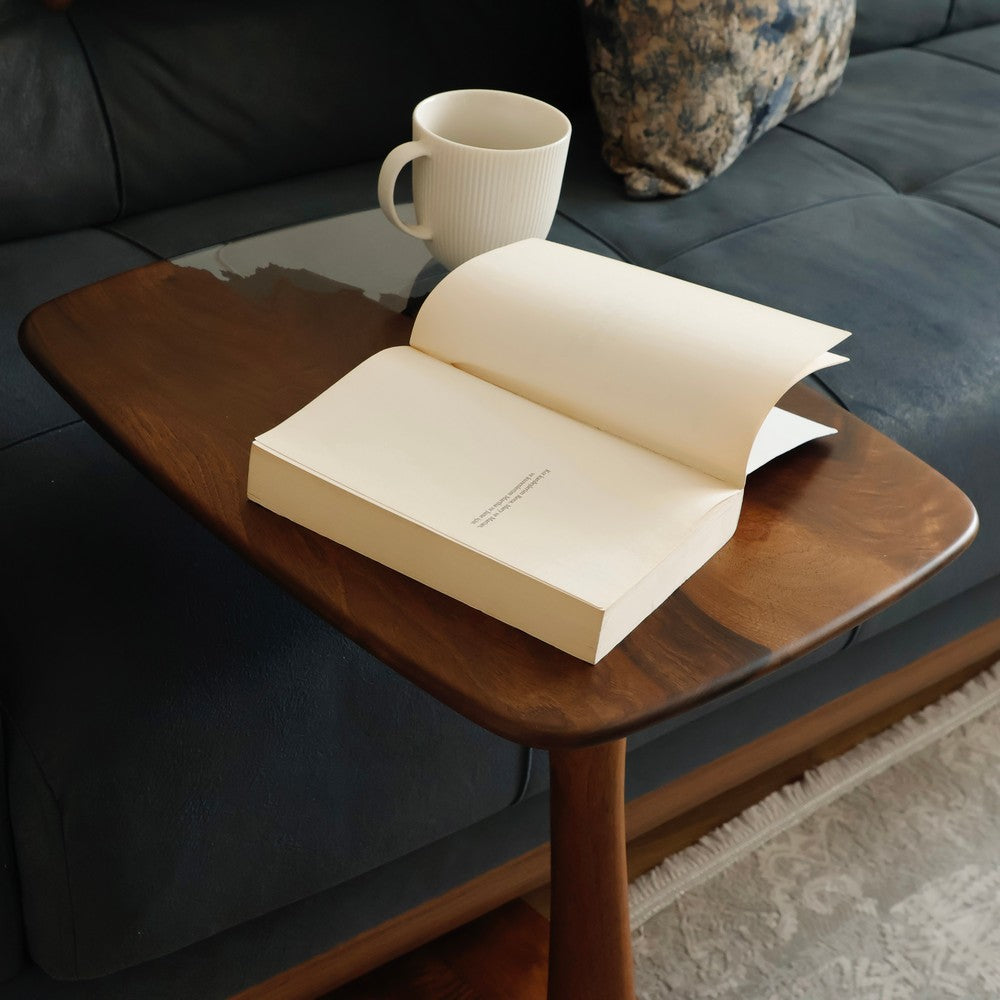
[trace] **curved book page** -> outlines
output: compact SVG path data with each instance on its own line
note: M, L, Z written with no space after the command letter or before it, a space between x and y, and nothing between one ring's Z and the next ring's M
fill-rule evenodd
M412 347L496 385L739 487L744 483L755 439L775 403L792 384L811 372L844 359L826 352L850 334L832 327L612 259L541 240L526 240L477 257L454 270L431 294L419 312L411 338Z
M480 380L407 346L381 350L291 417L255 440L250 459L248 498L592 663L602 656L729 539L736 526L742 493L707 475Z

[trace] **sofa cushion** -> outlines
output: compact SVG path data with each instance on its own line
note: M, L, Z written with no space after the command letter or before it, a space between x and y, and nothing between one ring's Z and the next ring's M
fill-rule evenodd
M256 572L177 507L80 423L0 451L0 546L13 587L2 608L13 644L0 664L0 694L10 720L10 801L29 947L36 962L57 979L96 976L176 949L358 874L470 824L514 801L521 785L526 752L477 728L403 680Z
M0 241L104 222L114 217L118 209L115 166L107 129L87 65L74 32L64 16L53 13L34 0L7 0L0 9L0 185L3 195L0 216Z
M460 16L451 0L334 4L321 0L278 5L271 0L223 0L207 5L199 0L137 5L129 0L106 0L76 5L70 12L93 66L114 132L122 171L124 212L132 214L312 171L378 158L410 135L410 113L417 100L436 91L474 86L530 92L561 106L585 101L584 58L574 0L520 0L499 4L481 0L461 4Z
M604 132L603 152L611 168L623 176L627 194L635 199L680 194L696 189L731 165L743 149L791 113L816 102L838 86L847 59L855 9L854 0L739 2L711 2L691 6L630 0L588 0L583 4L595 107Z
M868 167L899 191L912 192L952 172L1000 154L1000 74L942 56L926 49L884 51L851 60L841 89L829 99L802 112L788 122L789 127L831 147Z

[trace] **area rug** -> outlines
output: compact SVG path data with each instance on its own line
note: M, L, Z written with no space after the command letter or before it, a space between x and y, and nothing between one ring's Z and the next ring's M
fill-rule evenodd
M630 889L637 995L644 1000L991 1000L1000 997L1000 663L954 693L781 790L636 881Z

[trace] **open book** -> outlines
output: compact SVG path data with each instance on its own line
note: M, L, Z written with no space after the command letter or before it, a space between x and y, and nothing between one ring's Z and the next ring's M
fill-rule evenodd
M728 540L736 528L747 472L805 441L834 431L773 407L788 387L812 371L845 360L826 352L848 333L625 263L540 240L528 240L481 255L455 269L430 293L415 321L409 346L386 349L368 359L312 402L252 443L248 489L250 499L591 663L601 658Z

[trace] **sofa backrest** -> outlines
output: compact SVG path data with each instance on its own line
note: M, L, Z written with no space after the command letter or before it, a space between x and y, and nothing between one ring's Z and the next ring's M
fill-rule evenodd
M1000 2L996 0L857 0L857 19L852 44L852 53L860 53L914 44L948 33L967 30L987 24L1000 22Z
M1000 4L995 0L955 0L946 29L947 33L968 30L988 24L1000 23Z
M128 214L309 171L378 158L409 136L411 107L423 96L450 88L481 87L529 92L564 107L587 99L585 61L575 0L367 0L298 0L289 3L272 0L178 0L147 5L130 0L79 0L70 10L100 86L119 156L124 213Z
M92 224L112 218L118 206L112 148L84 54L68 18L48 10L37 0L6 0L0 7L0 240Z
M570 111L589 101L578 0L189 0L76 0L64 14L48 10L40 0L5 0L0 11L0 240L83 226L299 174L377 158L408 136L410 109L421 96L455 87L484 87L525 91ZM906 44L1000 19L1000 0L860 0L854 49L859 52Z

